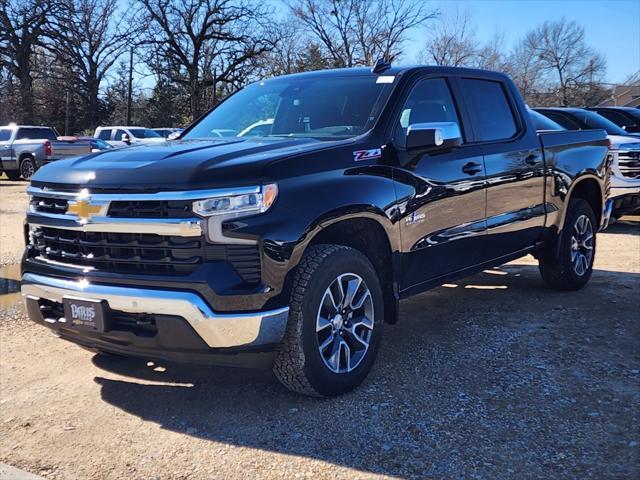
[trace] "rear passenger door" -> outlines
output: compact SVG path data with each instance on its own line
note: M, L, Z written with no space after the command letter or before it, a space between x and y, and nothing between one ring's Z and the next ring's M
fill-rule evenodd
M402 246L403 289L453 273L480 263L483 257L483 239L486 233L485 214L486 201L484 187L485 175L482 154L479 148L467 143L460 105L457 105L451 92L451 80L446 78L433 77L419 80L411 87L397 119L394 134L394 144L402 157L406 141L406 133L409 126L434 122L456 122L463 134L463 145L451 150L421 154L394 172L397 196L400 203L400 227Z
M514 93L501 81L484 78L459 78L459 85L465 99L473 130L474 144L481 147L486 171L487 228L486 257L490 260L514 253L534 245L541 236L545 220L544 197L544 164L542 152L536 132L526 130L531 123L522 118L521 112L525 112L523 103L518 107Z

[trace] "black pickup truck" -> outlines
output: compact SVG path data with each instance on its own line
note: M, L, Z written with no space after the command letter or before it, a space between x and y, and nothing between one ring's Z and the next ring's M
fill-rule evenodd
M296 392L318 396L338 395L357 387L372 367L385 323L396 323L399 300L457 278L531 254L539 259L542 277L550 287L572 291L585 285L591 276L598 230L607 223L608 141L602 131L537 132L515 85L503 74L475 70L434 67L398 68L380 64L374 69L361 68L296 74L255 83L235 93L167 144L102 152L50 164L36 172L29 187L30 204L25 227L27 245L22 264L22 289L30 319L52 329L57 336L98 352L163 360L254 367L272 367L283 384Z

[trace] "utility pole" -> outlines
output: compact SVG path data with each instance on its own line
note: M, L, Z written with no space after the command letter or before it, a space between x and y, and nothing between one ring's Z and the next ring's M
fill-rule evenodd
M128 85L127 107L126 112L126 125L131 125L132 107L132 87L133 65L133 46L130 50Z
M70 100L69 89L67 86L66 90L65 109L65 126L64 131L65 136L69 135L69 106Z
M214 67L213 74L213 105L215 106L217 102L217 79L216 70Z

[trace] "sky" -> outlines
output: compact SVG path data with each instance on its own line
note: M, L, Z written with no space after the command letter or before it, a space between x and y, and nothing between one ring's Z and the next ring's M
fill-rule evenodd
M503 35L505 48L509 48L529 31L545 21L562 19L563 15L568 20L574 20L585 29L586 43L607 58L607 73L606 77L609 82L621 82L631 74L640 70L640 0L454 0L430 2L444 14L455 15L456 11L468 11L470 18L475 26L478 40L483 43L493 38L496 33ZM411 33L411 40L406 46L408 60L414 60L418 55L421 37L426 32L417 30Z
M585 29L585 35L587 44L606 57L607 63L607 73L605 78L607 82L618 83L623 81L632 74L640 70L640 0L423 0L446 16L455 16L456 12L468 12L476 31L476 37L481 44L491 40L497 34L501 35L504 42L503 47L508 50L529 31L546 21L564 18L575 21ZM412 30L405 46L406 52L401 63L416 63L427 36L429 26ZM136 80L137 87L146 90L151 90L155 81L150 77ZM282 0L266 0L282 14L287 14L287 8Z

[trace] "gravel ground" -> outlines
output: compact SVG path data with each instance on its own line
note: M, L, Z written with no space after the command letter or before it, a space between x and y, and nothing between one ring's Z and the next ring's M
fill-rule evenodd
M333 400L308 399L286 392L269 372L151 364L141 361L98 356L50 336L45 329L28 322L20 308L3 308L0 326L0 461L49 478L151 479L348 478L640 478L640 218L633 218L602 233L592 282L579 293L558 293L545 288L530 257L404 301L399 325L387 326L377 363L367 381L357 391ZM2 261L18 258L21 241L4 248L7 230L20 229L16 214L26 201L10 187L2 187Z

